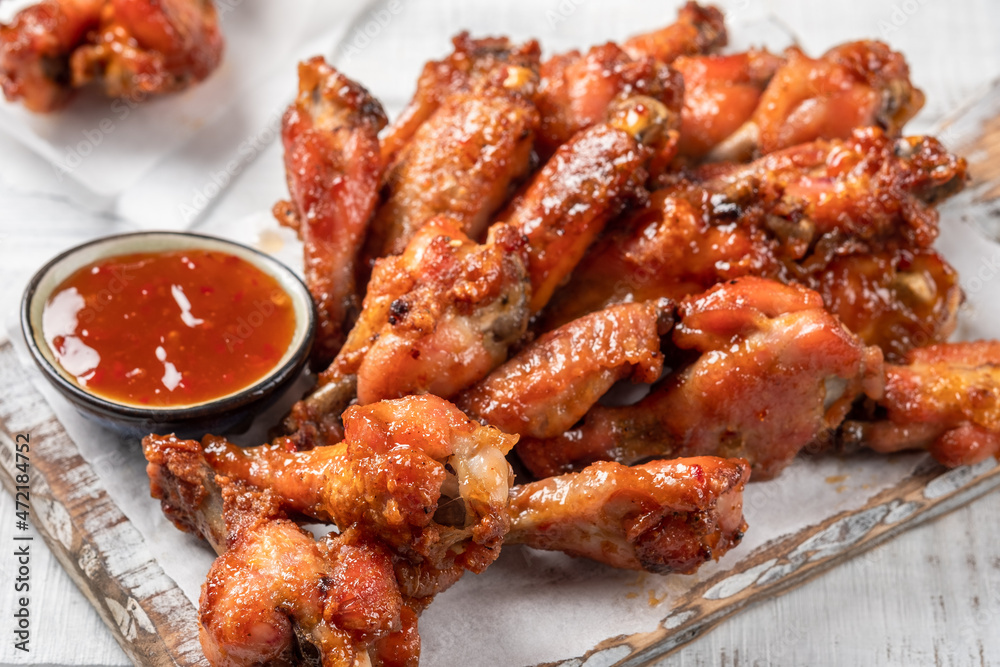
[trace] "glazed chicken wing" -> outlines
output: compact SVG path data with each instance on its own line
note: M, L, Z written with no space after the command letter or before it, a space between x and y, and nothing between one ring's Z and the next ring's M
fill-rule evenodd
M69 61L73 52L100 23L102 9L107 0L46 0L21 10L8 25L0 25L0 84L7 100L21 100L29 110L39 112L53 111L62 107L72 98L73 87Z
M470 416L508 432L538 438L555 437L570 428L618 381L630 378L636 382L652 383L659 378L663 367L663 358L660 352L660 336L667 333L672 323L672 304L665 301L621 304L587 315L539 338L474 386L458 395L455 403Z
M0 83L8 100L23 99L25 106L33 111L45 112L62 108L71 98L74 90L94 81L111 97L130 97L141 99L143 95L176 91L206 78L217 66L221 58L223 42L214 5L207 0L44 0L19 12L10 24L0 26Z
M841 423L854 399L863 393L877 397L881 392L882 352L861 342L824 309L819 295L804 288L748 276L718 285L703 294L683 300L679 308L680 321L672 333L675 346L698 355L693 362L669 376L645 398L633 405L621 407L594 406L580 426L552 439L523 438L516 447L520 458L538 478L578 469L596 460L614 460L628 464L649 457L707 456L744 457L752 463L754 479L768 479L782 470L802 448Z
M335 360L320 376L317 390L294 406L285 425L303 447L340 440L340 414L356 396L361 404L427 391L448 398L483 377L506 359L509 347L522 337L527 325L530 289L524 264L521 236L506 225L495 226L486 245L472 243L451 220L438 218L422 228L403 254L382 259L376 263L360 316Z
M857 41L835 47L818 59L808 58L795 46L785 52L786 62L776 73L765 91L751 120L757 131L756 151L764 154L816 139L848 138L855 127L878 126L891 136L899 136L904 125L923 107L924 95L909 81L909 70L904 58L883 43L875 41Z
M304 243L305 277L317 309L318 331L313 355L328 362L335 356L360 308L361 295L355 281L356 265L370 219L377 203L382 171L378 133L387 122L382 107L364 89L326 64L321 56L299 64L299 92L295 101L284 114L282 126L286 174L291 200L275 204L274 212L280 223L297 230Z
M617 102L628 97L642 95L660 102L669 115L668 130L676 131L684 92L682 79L676 71L650 57L632 58L613 42L591 48L585 55L575 51L556 55L541 64L539 90L535 99L541 120L535 149L546 159L559 147L581 131L606 120L610 109ZM663 146L662 162L667 163L673 156L675 142Z
M495 212L503 205L513 188L530 172L533 141L538 124L538 114L531 100L537 76L534 71L524 68L505 67L484 80L472 90L445 97L425 122L419 126L388 168L385 178L386 197L372 221L366 248L368 264L380 257L401 253L418 229L436 216L447 216L458 222L463 233L474 239L480 239Z
M650 206L631 215L590 249L566 284L555 295L545 315L543 329L552 328L611 303L668 297L676 300L732 278L751 274L805 285L822 293L826 305L869 343L877 343L894 359L912 346L945 339L953 329L960 293L953 270L928 247L937 235L937 212L932 206L963 187L966 177L965 161L948 153L932 138L891 139L877 129L857 131L850 140L805 144L770 155L748 165L709 165L697 172L699 180L686 180L653 193Z
M852 419L844 424L841 435L850 444L864 446L882 452L927 448L937 461L947 466L970 465L1000 454L1000 341L979 341L933 345L909 351L904 365L886 365L885 395L875 402L872 414L866 418Z
M669 64L681 56L708 53L725 46L728 40L722 12L714 6L702 6L694 2L688 2L679 10L677 21L660 29L630 38L621 45L632 58L651 57L662 63Z
M751 472L745 460L702 457L666 461L660 460L633 467L610 462L596 462L578 473L571 473L513 487L511 498L512 527L505 543L522 543L537 549L555 550L589 558L619 568L659 573L691 573L710 559L717 559L740 542L747 527L742 514L742 492Z
M410 142L417 130L450 96L470 92L490 79L514 85L529 72L537 71L541 49L535 40L518 45L505 38L471 38L466 31L453 38L454 52L440 61L431 61L426 64L418 80L415 96L382 136L382 153L387 164L392 164L404 146Z
M750 147L740 149L736 146L747 133L737 133L752 117L769 82L783 62L782 58L763 50L752 50L741 54L681 56L672 65L683 76L684 96L678 151L680 156L691 160L710 159L747 153Z
M405 602L396 578L393 552L355 526L317 541L288 518L268 490L262 491L217 474L207 465L197 442L151 436L143 440L153 495L176 526L205 538L219 554L203 586L199 606L199 631L203 652L214 667L237 667L264 664L293 666L306 663L341 666L374 665L416 667L420 646L415 615Z
M83 45L72 54L70 61L73 85L77 87L93 82L101 86L109 97L120 97L173 92L205 79L221 62L223 43L216 12L211 0L110 0L104 5L95 43Z
M144 443L148 459L200 460L216 474L260 488L268 488L282 508L345 528L357 525L415 563L425 560L440 570L455 566L479 572L495 559L508 528L506 509L512 474L504 456L517 439L494 428L480 426L442 399L428 395L353 407L345 413L345 442L302 452L290 451L282 438L271 445L244 449L215 436L206 436L202 444L149 435Z

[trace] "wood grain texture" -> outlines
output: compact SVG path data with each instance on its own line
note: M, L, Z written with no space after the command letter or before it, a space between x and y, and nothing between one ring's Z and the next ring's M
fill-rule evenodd
M15 444L18 434L28 434L30 447L30 513L32 521L66 572L90 601L128 657L137 664L164 667L171 665L207 665L197 641L196 610L146 549L141 536L103 490L95 473L82 457L20 365L9 342L0 345L0 385L5 388L0 403L0 482L13 495L15 483Z

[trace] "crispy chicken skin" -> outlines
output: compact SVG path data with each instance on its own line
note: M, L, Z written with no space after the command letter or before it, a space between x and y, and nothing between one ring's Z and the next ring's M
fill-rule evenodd
M784 61L781 57L763 50L753 50L737 54L682 56L673 61L673 66L683 77L684 101L681 119L678 153L684 158L697 161L708 155L718 146L731 137L752 117L769 82ZM719 154L724 154L728 147L723 146L718 149ZM738 135L729 143L736 143Z
M580 131L606 120L610 110L617 101L639 95L654 99L661 103L670 115L669 130L676 130L684 91L682 79L676 71L648 56L633 58L615 44L609 43L591 48L584 54L574 51L553 56L541 64L539 89L535 99L541 118L541 123L536 142L536 149L545 159ZM663 157L667 163L673 157L672 153Z
M199 636L207 659L216 666L323 664L340 666L371 665L417 667L420 645L413 608L405 601L395 573L395 555L379 541L355 526L317 541L288 518L269 490L262 491L214 473L204 460L199 443L152 435L144 440L153 497L158 498L166 515L181 529L191 531L207 540L219 554L203 586L199 606Z
M611 462L596 462L578 473L571 473L513 487L511 498L512 527L505 543L522 543L537 549L554 550L588 558L619 568L659 573L692 573L708 560L717 559L740 542L747 526L742 513L742 492L751 472L746 460L700 457L667 461L661 460L630 467Z
M25 107L32 111L43 112L59 109L66 105L72 97L73 91L69 60L72 53L100 23L102 7L106 4L105 0L46 0L21 10L8 25L0 25L0 84L8 101L22 100Z
M517 439L491 427L480 426L443 399L428 394L350 408L345 414L345 441L338 444L295 453L280 437L274 444L242 449L216 436L206 436L201 444L151 435L143 442L149 460L193 461L226 478L269 490L280 509L336 524L343 529L357 524L394 550L415 562L427 561L440 570L456 566L480 572L497 557L501 541L509 528L506 509L512 473L504 457Z
M835 47L818 59L808 58L795 46L785 52L786 63L777 71L764 93L752 118L758 133L757 152L765 154L817 139L847 138L854 128L877 125L891 136L899 136L904 124L917 114L924 102L924 94L910 83L908 67L903 57L879 41L856 41Z
M631 378L635 382L652 383L658 379L663 370L663 357L660 351L660 337L668 331L672 323L672 303L665 301L621 304L582 317L537 339L477 384L457 396L456 405L472 417L508 432L538 438L555 437L570 428L618 381Z
M526 191L512 202L507 211L499 216L527 240L527 269L531 284L530 311L537 312L547 303L555 289L572 271L588 247L608 222L617 216L629 201L645 196L643 185L646 173L643 168L648 155L639 142L629 133L606 124L599 124L582 131L561 147L535 177Z
M19 12L9 25L0 26L0 83L8 100L22 99L28 109L39 112L52 111L66 106L76 88L95 82L109 96L139 98L143 95L177 91L205 78L220 64L223 42L214 5L207 0L44 0Z
M440 61L431 61L426 64L418 80L415 96L382 136L382 153L387 164L394 163L398 154L411 140L419 127L428 120L450 96L470 92L490 79L503 82L510 78L510 85L528 73L537 71L541 47L533 40L518 45L503 37L472 39L466 31L453 38L453 52Z
M737 276L755 275L802 284L820 292L827 306L870 344L878 344L894 359L916 345L943 340L952 332L961 296L954 271L929 247L938 234L936 203L962 188L966 179L966 162L946 152L938 142L928 137L891 139L878 129L857 130L850 140L819 141L774 153L748 165L707 165L690 178L654 192L649 206L617 224L581 260L568 283L556 293L545 314L542 329L550 329L610 303L667 297L676 300Z
M989 457L1000 455L1000 341L978 341L939 344L913 350L908 353L905 365L886 365L885 395L880 399L869 403L869 414L854 415L842 428L842 437L848 444L867 447L883 453L914 449L927 449L936 460L949 467L975 464Z
M360 308L361 293L355 281L356 265L370 219L376 206L383 169L377 133L385 126L386 117L379 103L363 88L328 65L321 56L299 64L299 93L282 118L282 133L286 174L291 201L277 202L273 212L281 224L296 229L304 244L304 265L306 281L317 308L318 330L313 356L328 363L340 348Z
M447 216L458 222L464 234L476 240L482 237L494 213L503 205L513 188L528 175L532 162L532 146L539 119L531 99L536 81L536 74L526 68L506 68L489 76L472 90L447 96L400 150L385 174L385 199L372 220L365 251L368 262L383 256L401 253L418 229L436 216Z
M720 284L704 293L681 301L672 340L677 348L697 355L693 362L671 374L646 397L633 405L618 407L595 406L587 413L582 425L552 439L522 438L516 449L521 459L537 478L579 469L595 460L613 460L628 464L650 457L717 456L746 458L752 464L754 479L767 479L779 473L801 449L840 424L854 400L863 393L875 397L881 395L882 357L879 348L867 347L825 310L818 294L804 288L755 277L746 277Z
M702 6L694 2L689 2L679 10L677 19L674 23L657 30L630 38L622 44L622 48L633 58L650 57L668 65L681 56L712 52L726 45L728 40L722 12L713 6Z
M523 239L507 225L494 225L487 243L480 246L467 238L453 221L439 217L422 228L402 255L387 257L376 262L360 316L341 351L327 370L320 374L318 389L294 406L285 424L303 448L340 440L340 414L355 397L363 404L413 393L430 392L447 398L479 380L506 359L509 347L521 338L527 327L530 290L523 258Z

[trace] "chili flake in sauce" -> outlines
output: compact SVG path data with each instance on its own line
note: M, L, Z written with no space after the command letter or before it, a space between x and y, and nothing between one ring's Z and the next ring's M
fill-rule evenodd
M243 259L223 252L192 249L179 251L128 254L99 260L75 272L55 290L44 308L42 328L46 342L62 368L90 393L116 402L146 407L177 407L201 403L237 392L267 375L285 355L297 326L292 300L275 279Z

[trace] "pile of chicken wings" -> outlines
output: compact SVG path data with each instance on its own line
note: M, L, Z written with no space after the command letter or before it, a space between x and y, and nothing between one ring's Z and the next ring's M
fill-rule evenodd
M458 35L451 54L424 67L412 102L390 126L377 99L318 57L299 65L299 94L284 116L282 137L290 198L275 205L274 215L304 241L304 272L319 313L318 384L286 417L283 434L265 446L243 449L211 435L198 442L151 435L144 442L153 492L175 525L203 536L220 553L202 593L201 641L212 664L416 665L419 657L418 614L465 571L482 572L508 543L557 550L622 568L686 574L738 544L743 534L742 495L746 481L777 476L802 449L925 449L946 466L974 463L1000 451L1000 342L948 343L962 298L955 269L932 247L938 232L937 204L964 187L967 165L931 137L905 137L902 127L923 105L902 57L877 41L845 43L814 59L797 48L719 55L728 38L719 10L689 3L670 26L624 41L542 58L538 43ZM299 526L303 521L333 524L337 529L318 539Z

